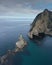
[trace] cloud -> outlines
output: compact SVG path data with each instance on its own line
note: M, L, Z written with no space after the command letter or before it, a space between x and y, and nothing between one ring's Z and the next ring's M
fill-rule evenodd
M31 17L34 16L43 10L43 9L48 8L52 9L51 8L51 6L49 7L50 3L52 3L52 0L0 0L0 16L4 15L9 16L20 16L18 17L22 16L20 17L25 16L23 17L28 16L28 17L31 16Z
M16 7L11 7L5 6L1 4L0 5L0 15L13 16L23 17L22 16L24 17L28 15L28 17L33 16L35 15L33 14L35 14L41 11L42 10L35 10L31 7L32 6L27 4L27 2L24 6L24 4L18 4L18 3L14 6ZM27 6L28 6L28 7L27 8Z

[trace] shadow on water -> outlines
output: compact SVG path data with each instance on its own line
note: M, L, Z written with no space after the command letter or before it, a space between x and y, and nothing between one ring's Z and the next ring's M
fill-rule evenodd
M37 36L33 35L33 37L32 41L35 42L36 42L37 45L41 45L45 43L46 42L46 38L48 40L49 37L49 41L52 37L51 35L48 35L43 33L39 33L39 36Z
M27 47L25 47L22 53L22 55L29 56L31 56L31 54Z
M34 42L38 45L42 45L42 43L46 37L47 36L43 33L39 33L39 36L33 35L33 39L31 39L33 43Z
M14 58L14 63L12 64L17 65L22 65L23 64L23 60L24 60L22 56L22 55L25 56L30 56L31 55L27 47L24 47L24 49L16 54Z
M23 61L23 59L20 52L16 54L13 59L13 65L22 65Z

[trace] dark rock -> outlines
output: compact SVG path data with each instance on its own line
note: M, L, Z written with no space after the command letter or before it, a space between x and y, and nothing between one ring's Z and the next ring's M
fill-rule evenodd
M37 15L32 24L31 23L31 28L28 34L28 35L32 40L33 36L44 37L44 35L48 35L52 36L52 11L50 11L47 9L44 10L44 11Z

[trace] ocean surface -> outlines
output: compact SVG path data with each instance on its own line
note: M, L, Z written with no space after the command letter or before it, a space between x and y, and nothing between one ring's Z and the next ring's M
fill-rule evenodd
M28 43L27 47L25 49L24 48L22 52L17 53L14 57L15 58L10 59L9 64L5 64L8 65L52 65L52 37L47 36L41 40L37 42L30 40L27 35L29 31L31 22L32 22L32 20L28 21L30 20L24 21L26 20L21 21L15 20L17 21L13 20L15 21L5 20L0 20L0 56L2 56L6 54L9 49L11 50L15 48L15 44L17 41L20 34L22 34L23 35L25 39Z

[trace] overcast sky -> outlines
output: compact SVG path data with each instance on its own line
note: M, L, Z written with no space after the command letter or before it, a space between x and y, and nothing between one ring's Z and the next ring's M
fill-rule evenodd
M45 8L51 10L52 10L52 0L0 0L0 16L8 16L21 17L32 17L36 16L39 12L43 11Z

